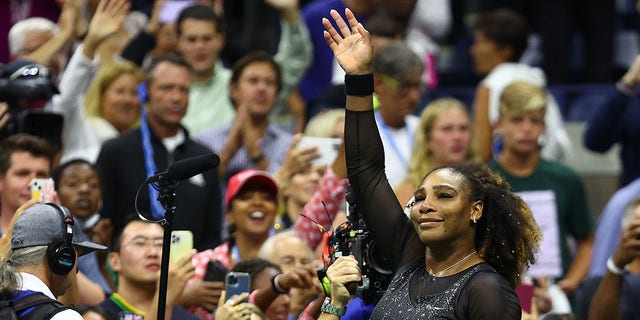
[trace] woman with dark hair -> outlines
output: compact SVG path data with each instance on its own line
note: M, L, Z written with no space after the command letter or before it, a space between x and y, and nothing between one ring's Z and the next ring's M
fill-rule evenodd
M331 14L343 38L327 19L323 19L324 37L346 74L345 81L347 97L345 135L348 175L359 207L382 255L393 264L395 276L373 312L371 319L445 318L470 319L521 319L521 310L514 289L519 283L523 271L533 260L540 236L540 232L527 205L509 190L508 183L482 165L457 165L438 168L429 172L418 187L406 208L409 212L409 220L403 212L385 176L384 153L372 110L373 77L371 73L372 49L369 35L350 10L346 9L347 24L334 9ZM339 315L343 301L325 301L324 313Z

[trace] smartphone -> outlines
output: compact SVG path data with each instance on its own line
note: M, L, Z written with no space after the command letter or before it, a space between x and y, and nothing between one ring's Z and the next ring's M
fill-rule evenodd
M308 137L304 136L299 142L297 146L299 148L304 148L314 146L317 148L321 157L311 160L311 164L331 165L337 156L341 143L341 139L335 138L312 137Z
M208 264L206 272L203 279L205 281L221 282L225 281L226 274L230 271L219 261L217 260L210 260Z
M51 178L41 179L43 178L35 178L30 181L29 186L30 184L31 195L32 199L36 199L41 202L52 202L55 193L54 180Z
M535 288L534 284L522 283L516 288L516 293L520 301L521 306L523 311L529 314L531 314L533 299L533 293Z
M170 260L172 264L184 257L190 254L193 248L193 233L189 230L174 230L171 232L170 255Z
M238 272L229 272L226 276L225 281L225 285L226 295L227 299L240 294L250 292L250 276L248 273ZM247 302L246 298L244 302Z
M160 23L166 24L169 23L175 23L178 17L182 10L188 7L195 5L197 1L195 0L167 0L162 4L162 8L160 10L159 19Z

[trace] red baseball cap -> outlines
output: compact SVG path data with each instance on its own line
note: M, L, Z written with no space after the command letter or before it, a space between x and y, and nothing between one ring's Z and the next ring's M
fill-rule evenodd
M228 207L232 199L236 197L240 190L248 183L254 182L259 182L263 184L268 187L273 194L277 196L278 192L278 187L274 179L266 172L258 170L252 169L247 169L238 173L231 177L229 181L225 198L225 207Z

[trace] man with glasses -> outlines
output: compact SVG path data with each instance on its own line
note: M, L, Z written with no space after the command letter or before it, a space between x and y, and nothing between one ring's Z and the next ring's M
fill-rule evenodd
M109 315L109 320L125 319L121 315L138 315L148 319L155 319L159 294L159 287L158 282L160 271L163 240L163 229L159 224L143 221L132 217L125 223L121 234L114 238L112 251L109 256L109 261L117 275L118 281L117 290L100 305ZM173 263L169 266L168 285L166 296L166 315L171 315L171 319L198 319L193 314L182 308L173 304L181 294L188 279L194 275L194 267L191 263L191 254ZM128 316L134 320L134 316Z
M374 103L376 120L385 151L385 164L387 176L392 187L397 186L406 177L416 129L420 118L414 115L423 92L422 74L424 66L420 58L404 43L397 42L388 45L376 52L373 61L373 66L375 93Z

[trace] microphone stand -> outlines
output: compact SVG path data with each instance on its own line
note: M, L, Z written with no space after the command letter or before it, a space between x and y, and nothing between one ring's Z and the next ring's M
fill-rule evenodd
M162 179L158 182L159 190L158 200L162 205L165 210L164 222L163 225L164 229L163 238L163 247L161 263L161 270L159 288L158 306L157 313L157 319L161 320L165 319L166 299L168 280L168 275L170 252L171 235L173 218L175 211L175 207L174 203L176 194L175 191L179 181Z

